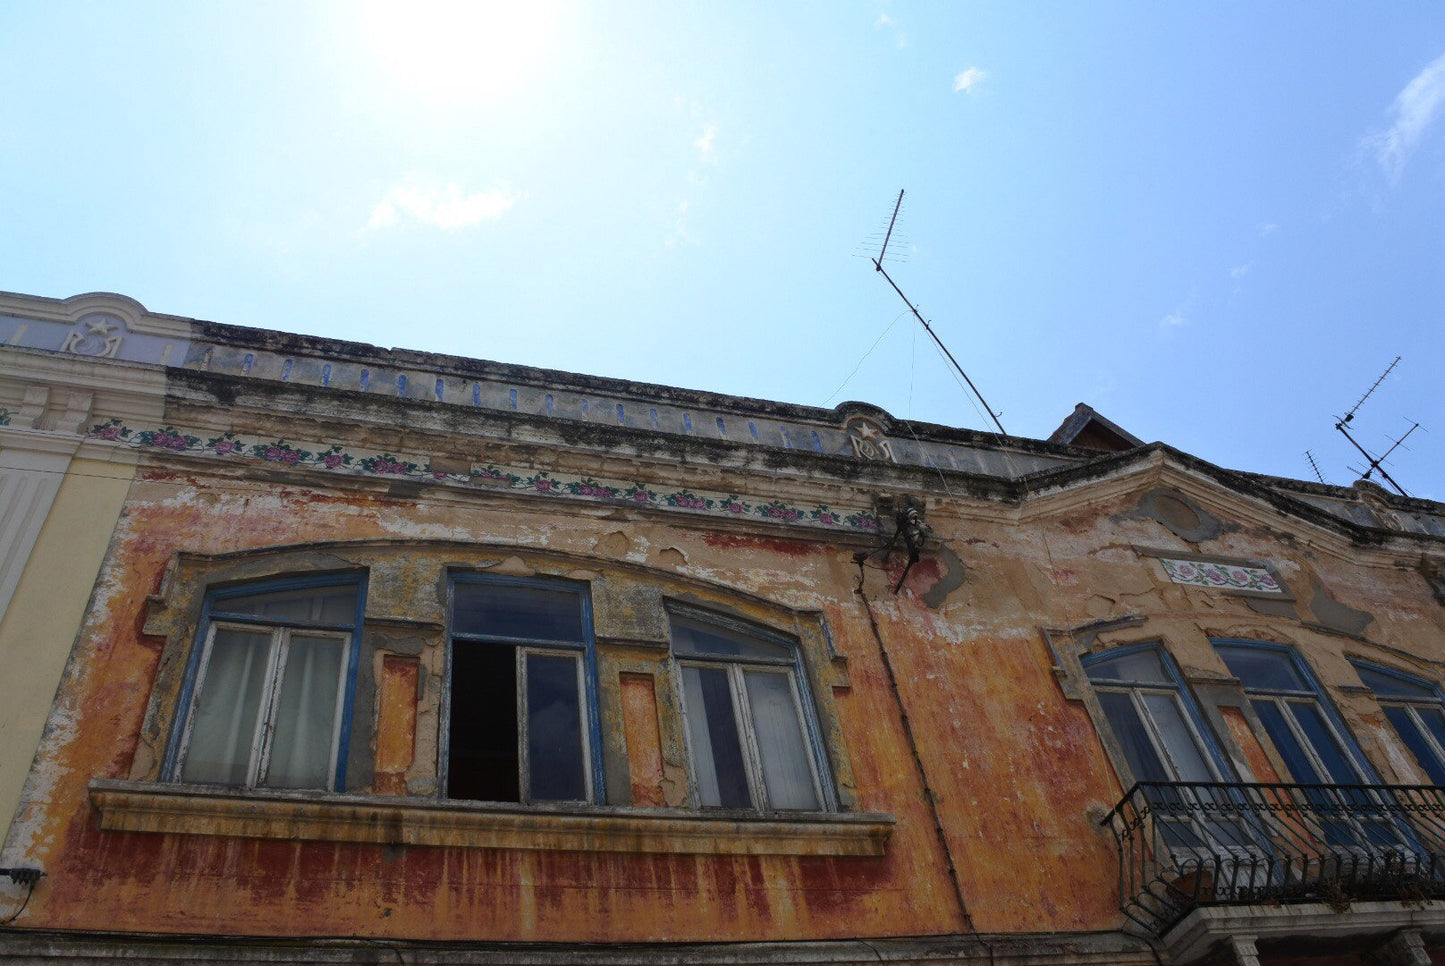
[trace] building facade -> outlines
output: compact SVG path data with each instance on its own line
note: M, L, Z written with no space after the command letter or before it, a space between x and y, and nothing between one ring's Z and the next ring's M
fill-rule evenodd
M0 468L8 487L45 476L54 492L4 511L15 587L0 626L7 706L0 775L15 807L0 865L44 870L0 885L0 955L20 961L669 962L1317 963L1445 962L1445 800L1445 506L1237 472L1135 438L1082 405L1047 442L904 422L860 403L824 410L158 316L117 295L55 301L8 295L0 308ZM38 450L70 461L21 466Z

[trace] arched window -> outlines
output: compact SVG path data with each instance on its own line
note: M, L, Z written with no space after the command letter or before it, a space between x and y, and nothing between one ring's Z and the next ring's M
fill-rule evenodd
M1082 662L1114 735L1136 781L1210 782L1221 779L1220 768L1206 741L1198 712L1165 654L1152 644L1116 650L1084 658Z
M167 774L177 781L231 786L328 790L345 787L346 747L356 670L357 636L364 596L364 578L356 574L274 581L212 590L206 597L199 637L183 688L185 711L180 717L180 742L174 742Z
M1445 786L1445 703L1439 689L1426 681L1405 673L1360 661L1352 661L1364 684L1373 690L1382 709L1403 743L1410 751L1433 784Z
M697 803L702 807L768 810L821 810L835 807L796 641L758 626L687 608L669 608L672 653L678 667L692 780Z

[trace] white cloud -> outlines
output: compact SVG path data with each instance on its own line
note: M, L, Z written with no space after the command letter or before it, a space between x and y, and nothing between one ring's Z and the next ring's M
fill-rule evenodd
M454 181L438 186L409 181L392 186L373 210L367 225L368 229L378 229L396 225L405 216L420 223L449 230L467 227L498 218L509 210L518 199L508 186L503 185L467 195Z
M1267 236L1277 231L1280 227L1277 223L1269 222L1260 224L1257 229L1260 236Z
M665 245L670 248L682 244L696 244L697 240L690 232L688 224L688 215L690 204L686 199L678 204L672 233L665 239Z
M886 29L893 32L896 47L900 49L907 47L909 43L908 35L898 26L896 21L887 12L880 12L875 24L875 29Z
M1230 271L1231 278L1240 278L1248 274L1253 269L1253 263L1247 263L1234 266Z
M716 150L716 140L718 132L718 126L714 123L709 123L704 127L702 132L693 144L697 151L700 160L707 163L715 163L717 159Z
M1397 96L1390 109L1392 124L1387 130L1372 133L1363 139L1361 147L1373 154L1390 184L1397 183L1405 166L1418 146L1425 132L1445 105L1445 53L1427 66L1406 85Z
M973 88L982 83L988 77L987 72L976 66L972 66L954 77L952 89L956 92L971 92Z
M1188 320L1179 310L1163 317L1160 322L1160 326L1166 328L1181 327L1188 324Z

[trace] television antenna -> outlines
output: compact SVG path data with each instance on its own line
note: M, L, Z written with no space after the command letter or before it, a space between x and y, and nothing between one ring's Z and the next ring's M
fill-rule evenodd
M1418 421L1413 421L1409 429L1397 439L1390 437L1392 444L1381 456L1375 457L1358 442L1346 428L1361 407L1379 387L1401 360L1401 356L1397 356L1347 413L1336 422L1335 427L1360 453L1368 463L1368 467L1362 472L1361 479L1367 480L1376 472L1401 495L1410 496L1388 473L1381 464L1417 429L1421 428Z
M965 382L970 390L989 415L1001 435L1008 435L998 418L1001 413L996 413L988 404L972 381L915 305L903 292L883 267L884 260L888 255L888 247L893 235L899 212L903 202L905 191L900 189L878 256L870 259L877 273L881 274L891 287L895 291Z
M1320 483L1328 485L1311 451L1307 449L1304 453L1316 477Z

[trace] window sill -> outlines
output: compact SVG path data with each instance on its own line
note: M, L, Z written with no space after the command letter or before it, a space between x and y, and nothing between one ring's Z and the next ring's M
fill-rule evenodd
M643 853L876 857L882 855L896 819L886 814L788 813L755 814L589 806L527 806L309 792L284 792L97 779L90 782L90 798L100 812L102 830L445 847Z

